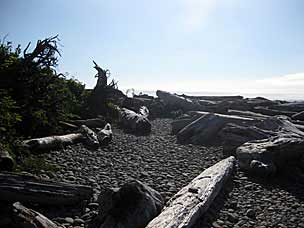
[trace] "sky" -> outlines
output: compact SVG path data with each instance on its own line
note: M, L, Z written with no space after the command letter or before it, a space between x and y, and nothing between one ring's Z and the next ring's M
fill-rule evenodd
M175 92L198 92L202 94L230 94L261 95L273 98L304 99L304 1L300 0L106 0L43 0L0 0L0 39L7 35L6 39L25 48L30 40L34 45L37 40L59 34L61 55L57 71L67 72L90 88L94 87L96 80L92 60L96 61L100 66L111 71L111 77L118 81L118 87L124 91L131 88L141 91L160 89Z

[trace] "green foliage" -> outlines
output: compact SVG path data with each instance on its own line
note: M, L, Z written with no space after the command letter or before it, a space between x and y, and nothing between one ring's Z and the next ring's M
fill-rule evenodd
M1 97L0 111L2 115L0 118L0 123L4 122L5 124L1 126L1 132L11 130L10 134L17 132L20 136L33 137L43 136L60 132L59 121L64 121L69 118L81 115L82 110L87 101L87 95L85 91L85 86L75 79L67 79L64 75L56 73L55 68L57 65L57 55L60 54L57 48L57 43L58 39L57 36L36 42L38 43L31 53L27 53L28 46L21 56L21 49L19 45L15 50L10 42L0 44L0 89L6 91L6 95Z
M18 112L18 107L15 101L8 95L7 91L3 90L0 90L0 140L3 141L11 142L13 138L16 134L16 127L17 123L21 122L22 119L20 114Z

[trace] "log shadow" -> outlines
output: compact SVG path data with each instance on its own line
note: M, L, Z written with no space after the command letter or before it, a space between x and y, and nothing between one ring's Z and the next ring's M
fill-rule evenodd
M275 176L271 177L265 178L254 176L250 174L246 174L249 180L260 185L264 188L268 190L273 190L271 189L277 188L285 191L289 193L295 197L298 201L304 202L304 196L303 192L304 186L304 169L303 164L301 165L293 163L293 165L291 162L290 166L288 166L284 169L280 170Z

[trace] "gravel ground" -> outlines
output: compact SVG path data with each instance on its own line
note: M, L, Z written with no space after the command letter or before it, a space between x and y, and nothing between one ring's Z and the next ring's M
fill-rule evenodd
M192 145L181 145L176 143L176 137L170 134L171 128L169 119L157 119L152 122L152 133L147 136L135 136L124 132L114 126L113 131L114 137L113 141L108 147L99 149L94 151L84 148L81 144L68 147L64 150L51 152L47 156L48 162L60 165L60 170L54 174L42 171L41 176L62 181L89 185L94 188L94 196L87 206L79 210L66 210L63 217L59 209L57 214L50 216L67 227L83 227L97 212L97 197L103 188L112 187L120 187L130 178L138 179L160 192L166 201L185 185L205 169L222 159L222 149L218 147L207 147ZM291 178L287 175L279 179L275 178L271 181L254 179L237 170L234 178L220 194L207 214L199 221L195 227L297 227L304 227L304 177Z

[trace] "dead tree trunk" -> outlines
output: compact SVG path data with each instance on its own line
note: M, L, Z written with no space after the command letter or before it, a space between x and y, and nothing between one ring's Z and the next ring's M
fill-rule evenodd
M60 228L56 224L46 217L38 212L34 210L27 208L20 203L18 202L17 202L13 204L13 222L16 227L25 228Z
M6 201L13 202L17 201L24 202L36 203L44 205L61 205L59 206L75 204L80 202L91 197L93 193L92 188L85 186L81 185L77 185L47 180L39 179L33 176L17 174L5 173L0 173L0 201Z

